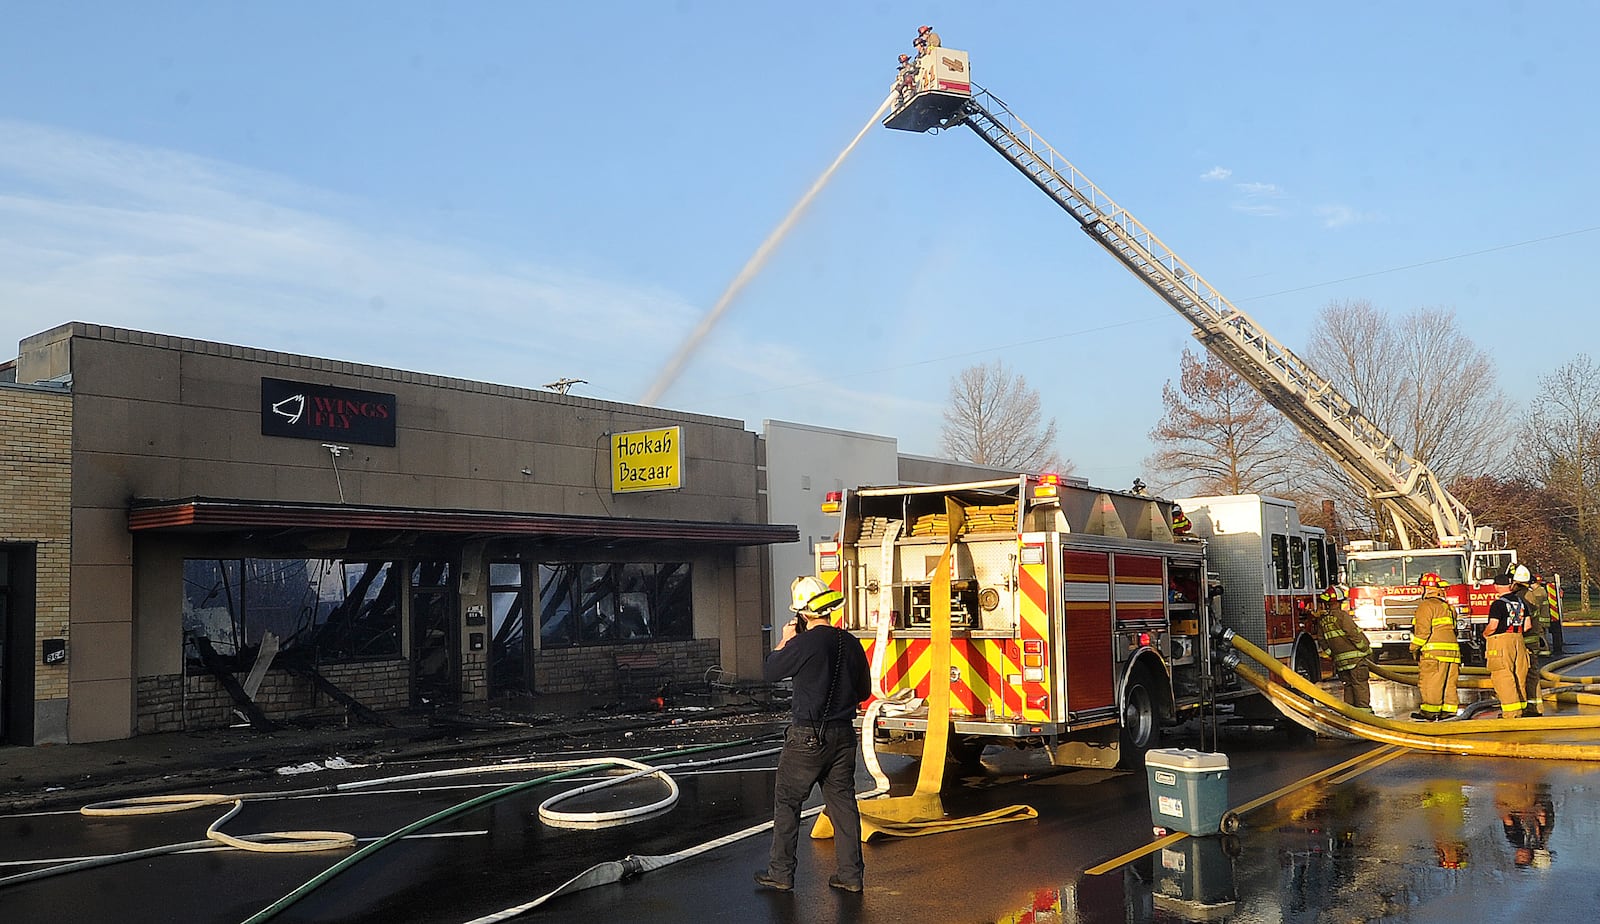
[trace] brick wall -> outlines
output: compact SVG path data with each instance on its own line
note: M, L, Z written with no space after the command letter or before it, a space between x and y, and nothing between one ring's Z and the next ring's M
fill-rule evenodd
M68 691L68 666L39 664L37 655L42 638L69 638L70 498L71 483L72 397L64 389L0 385L0 498L0 543L21 543L35 546L36 572L34 623L35 713L42 702L67 699ZM36 744L62 740L52 729L36 728Z
M720 640L711 638L638 644L538 650L534 652L534 692L546 694L586 692L613 694L621 692L616 656L652 652L658 656L662 676L670 678L673 685L681 690L704 684L707 669L720 664Z
M233 711L233 701L218 681L210 675L187 676L173 674L140 678L137 685L136 734L224 727L242 721ZM402 659L387 661L323 666L319 672L336 687L366 707L380 712L409 706L409 663ZM280 721L301 717L341 717L347 708L316 688L311 679L269 669L256 696L256 703L269 718ZM243 684L244 673L235 676Z

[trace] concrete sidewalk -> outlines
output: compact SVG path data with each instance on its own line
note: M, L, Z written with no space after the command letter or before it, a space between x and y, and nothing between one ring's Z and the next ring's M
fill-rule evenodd
M625 709L597 697L539 697L536 707L527 711L477 705L447 714L404 711L384 714L390 727L353 724L257 731L248 727L145 735L118 741L28 747L0 746L0 813L74 806L117 797L201 790L253 780L262 789L283 778L277 768L341 758L358 763L380 763L591 736L703 719L772 714L774 722L784 722L788 704L722 703L653 711L644 707Z

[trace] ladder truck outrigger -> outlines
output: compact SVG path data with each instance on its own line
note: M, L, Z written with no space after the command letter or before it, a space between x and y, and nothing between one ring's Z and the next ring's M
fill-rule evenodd
M1077 221L1083 230L1192 325L1192 335L1254 387L1367 493L1397 548L1369 539L1346 548L1346 574L1353 616L1377 647L1407 649L1422 573L1437 572L1447 583L1445 594L1458 616L1457 630L1466 654L1481 653L1480 629L1493 599L1508 589L1494 580L1517 562L1515 550L1489 548L1496 532L1479 523L1424 462L1407 453L1326 379L1223 296L1123 207L1119 206L993 94L972 83L967 53L942 46L922 58L912 93L900 99L882 123L888 128L920 133L965 125L976 133Z

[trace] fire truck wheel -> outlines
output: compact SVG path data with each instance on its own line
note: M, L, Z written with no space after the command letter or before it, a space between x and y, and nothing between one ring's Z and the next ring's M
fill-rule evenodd
M1161 734L1157 687L1147 668L1138 668L1129 679L1125 694L1122 715L1118 767L1124 769L1137 769L1143 766L1146 751L1159 746Z
M1315 646L1308 641L1302 641L1296 648L1294 658L1294 670L1302 677L1312 684L1319 683L1321 679L1320 661Z
M964 771L981 770L983 754L987 745L980 740L975 740L952 736L948 741L946 753L946 763Z

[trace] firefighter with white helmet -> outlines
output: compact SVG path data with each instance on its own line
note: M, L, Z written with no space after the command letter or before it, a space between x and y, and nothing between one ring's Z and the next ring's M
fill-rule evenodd
M1410 648L1417 660L1419 671L1420 712L1412 714L1413 718L1431 721L1454 717L1459 709L1458 684L1461 656L1455 628L1455 614L1443 595L1444 582L1439 574L1428 571L1418 579L1424 593L1415 611Z
M1317 622L1319 647L1321 654L1332 662L1335 671L1343 681L1345 701L1356 708L1371 711L1368 662L1371 648L1365 634L1354 622L1345 605L1346 593L1340 585L1332 585L1319 594L1321 609Z
M1529 662L1524 636L1529 616L1525 595L1532 574L1525 565L1519 565L1513 570L1511 589L1491 602L1487 621L1484 627L1485 659L1496 694L1500 701L1503 718L1520 718L1527 704L1525 685Z
M781 637L765 662L765 679L770 682L793 678L792 719L784 738L775 779L773 839L767 868L755 872L755 881L761 887L781 891L793 889L801 807L813 787L820 784L829 819L833 825L836 871L828 885L849 892L862 892L864 871L860 833L860 817L855 795L856 737L852 722L860 703L870 695L869 666L859 639L829 623L829 615L843 603L843 594L810 575L797 578L791 585L791 609L798 617L784 627Z

